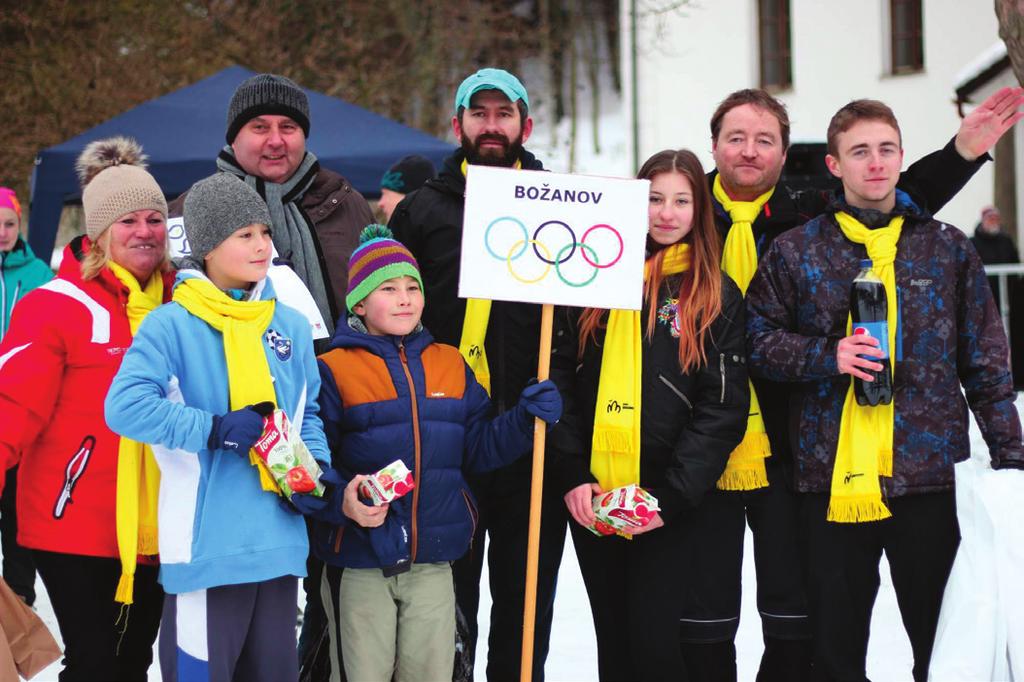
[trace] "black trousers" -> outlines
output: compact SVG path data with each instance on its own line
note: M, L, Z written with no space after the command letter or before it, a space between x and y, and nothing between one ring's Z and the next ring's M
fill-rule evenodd
M712 490L688 517L683 543L694 550L685 554L682 574L684 595L680 624L680 634L688 673L692 679L701 682L731 682L737 680L735 638L740 618L744 537L747 524L752 530L757 584L757 600L765 646L756 680L760 682L798 682L809 679L811 657L810 628L798 537L799 504L797 496L785 485L781 466L768 459L769 487L751 491L728 491Z
M468 553L453 564L457 605L468 622L467 654L473 661L478 633L477 619L485 532L489 538L487 556L492 604L488 642L487 678L490 682L519 681L522 644L522 633L530 494L530 478L521 467L514 465L473 481L473 490L479 506L479 520L476 534ZM557 577L564 547L567 513L562 497L549 482L545 489L542 507L532 679L536 682L543 682L545 662L548 652Z
M663 680L677 682L687 680L678 640L678 615L681 604L681 567L684 556L694 550L683 541L685 520L676 519L663 527L628 540L617 536L599 537L571 520L570 528L591 607L597 642L599 678L603 682L652 681Z
M153 648L161 617L164 593L157 581L158 567L139 564L136 570L133 603L127 613L127 625L117 624L122 606L113 600L121 570L120 561L116 559L57 553L33 550L33 557L54 609L64 646L64 668L59 676L60 682L92 682L96 680L123 681L145 681L153 656Z
M33 605L36 597L35 588L36 574L31 552L17 544L17 526L16 503L18 466L6 471L3 496L0 500L0 547L2 547L2 574L4 579L14 592L23 598L29 606Z
M926 680L943 594L960 539L954 492L896 497L886 502L893 517L880 521L855 524L833 523L826 521L828 494L806 494L802 496L801 521L807 540L807 570L814 642L814 679L819 680L866 681L866 660L871 614L880 583L878 569L882 551L886 553L903 623L910 640L914 658L913 677L918 682Z

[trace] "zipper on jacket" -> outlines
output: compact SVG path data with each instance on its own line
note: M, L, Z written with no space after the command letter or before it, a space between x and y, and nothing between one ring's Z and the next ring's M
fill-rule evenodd
M5 254L0 253L0 339L6 334L7 307L6 300L6 284L3 272L5 261Z
M343 535L345 528L344 526L336 528L334 547L334 553L336 554L340 553L340 548L342 541Z
M399 352L403 368L408 384L410 396L414 442L414 482L411 518L412 533L410 562L415 563L418 541L417 515L419 495L421 482L421 442L418 415L418 406L413 378L409 369L404 343L399 342Z
M6 307L6 301L4 301L0 315L0 339L6 334L8 325L7 322L8 318L7 317L8 312L13 313L13 308L19 299L21 282L20 280L16 283L11 303L11 309L9 312ZM0 279L2 279L2 273L0 273Z
M686 404L688 408L692 411L693 407L691 402L684 393L674 386L666 377L661 374L658 374L658 379L662 382Z
M720 353L720 363L721 387L720 404L724 404L725 399L726 385L725 355Z

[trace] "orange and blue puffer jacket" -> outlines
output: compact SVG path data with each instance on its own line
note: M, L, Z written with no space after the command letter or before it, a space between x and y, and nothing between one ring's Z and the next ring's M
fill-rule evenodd
M405 337L369 335L356 317L338 325L329 351L319 357L322 385L320 397L321 415L331 450L332 464L347 482L356 474L371 474L400 458L416 478L413 491L392 502L384 525L367 530L344 517L340 526L318 521L314 529L314 553L326 563L346 568L377 568L398 572L414 564L453 561L467 552L477 521L476 503L462 472L482 472L505 466L531 449L533 420L520 405L492 419L490 400L455 347L433 342L432 336L422 327Z

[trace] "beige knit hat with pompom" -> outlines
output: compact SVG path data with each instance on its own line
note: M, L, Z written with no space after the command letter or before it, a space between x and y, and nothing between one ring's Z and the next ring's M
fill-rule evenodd
M95 141L86 146L76 163L76 170L83 188L82 201L86 219L86 232L90 240L95 242L104 231L120 217L135 211L148 209L158 211L166 218L168 210L166 201L162 191L150 173L145 170L145 156L140 145L134 140L126 137L114 137Z

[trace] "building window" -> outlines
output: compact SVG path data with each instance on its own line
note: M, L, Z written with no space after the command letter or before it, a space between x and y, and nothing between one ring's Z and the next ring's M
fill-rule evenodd
M922 0L890 0L891 54L892 73L897 74L917 72L923 70L924 66L922 6Z
M791 39L790 22L790 0L758 0L759 19L760 73L760 87L770 90L781 90L789 88L792 84Z

